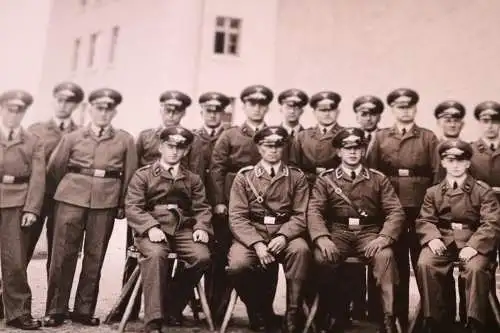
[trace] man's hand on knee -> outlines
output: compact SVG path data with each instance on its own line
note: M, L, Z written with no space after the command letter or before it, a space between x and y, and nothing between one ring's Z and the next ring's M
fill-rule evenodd
M148 236L151 242L156 243L158 243L166 240L166 236L165 234L160 228L156 227L153 227L148 230Z
M391 240L389 237L383 236L378 236L378 237L374 239L367 244L364 249L366 258L371 258L377 254L378 252L391 244Z
M469 246L465 246L459 253L459 259L463 262L467 262L472 258L478 254L478 251L473 248Z
M259 242L255 244L254 243L254 248L261 264L265 269L269 264L270 264L274 262L275 260L274 256L269 252L267 247L263 242Z
M193 238L194 242L204 243L204 244L208 243L209 239L209 237L208 233L204 230L202 230L198 229L193 232Z
M274 255L278 255L279 254L284 250L287 244L287 240L285 236L281 235L279 235L271 240L268 244L267 247L268 251Z
M447 249L445 245L442 241L441 239L437 238L428 242L428 246L433 253L434 254L440 256L444 255Z
M315 242L323 257L329 262L335 262L339 260L340 258L340 252L336 245L334 243L330 238L326 236L323 236L318 238Z

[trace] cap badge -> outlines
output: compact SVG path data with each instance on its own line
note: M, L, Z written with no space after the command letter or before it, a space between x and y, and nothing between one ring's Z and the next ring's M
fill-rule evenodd
M170 139L175 142L175 143L180 144L184 143L186 140L187 139L183 136L179 134L173 134L169 136L169 140Z

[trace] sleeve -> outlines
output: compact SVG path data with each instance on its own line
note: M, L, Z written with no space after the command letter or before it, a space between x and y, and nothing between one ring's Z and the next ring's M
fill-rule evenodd
M213 193L216 205L219 204L226 204L224 194L225 183L225 179L227 172L227 166L229 158L230 148L230 144L229 137L226 131L221 134L221 135L217 141L212 152L210 169L211 169L210 175L210 180L212 183Z
M129 183L125 198L125 212L128 224L137 234L142 235L146 233L150 229L154 227L160 227L160 223L149 213L145 210L147 197L147 183L146 176L138 172L136 172L132 177Z
M143 137L143 133L141 132L137 138L136 145L136 151L137 155L138 165L139 168L145 166L143 165L142 164L142 158L144 154L144 148Z
M480 225L471 237L467 243L467 245L473 248L483 255L485 255L495 250L500 236L500 207L499 203L491 189L487 189L480 197Z
M124 167L121 192L118 203L118 207L124 207L125 203L125 197L128 185L134 173L137 169L137 164L138 164L136 148L133 138L131 136L127 138L125 158L124 159Z
M424 246L430 241L434 239L442 239L441 233L437 226L438 220L438 213L435 204L435 189L430 187L426 192L423 203L421 207L420 213L418 217L415 222L416 229L416 233L421 245Z
M307 219L307 224L310 237L314 243L318 238L325 236L330 237L330 233L326 225L325 214L325 209L327 204L328 196L328 185L325 181L321 179L323 177L318 177L315 182L312 190L308 208Z
M256 228L252 224L249 218L249 200L246 192L245 179L244 175L238 172L232 185L229 203L229 225L234 238L250 249L255 244L259 242L264 242L264 238L259 234Z
M56 147L52 155L49 160L47 168L47 176L51 183L56 188L64 176L66 172L66 170L70 157L73 144L70 136L64 135Z
M437 152L437 147L439 142L437 136L433 133L431 133L428 148L429 149L428 153L431 159L431 165L433 172L433 184L437 184L439 181L440 174L441 170L440 167L441 165L439 156Z
M187 156L187 163L186 167L192 172L200 176L200 177L204 177L205 170L207 166L206 165L203 154L203 142L196 133L193 143L191 147Z
M296 183L293 190L294 195L293 198L293 205L291 211L291 215L290 220L282 225L278 233L284 236L289 240L299 237L306 229L307 211L308 202L309 202L310 191L308 183L304 174L300 173L300 177Z
M36 141L34 147L31 164L31 173L29 181L25 203L23 210L25 212L29 212L39 216L43 202L45 192L46 174L45 156L43 143L36 136Z
M403 230L408 227L405 224L405 214L398 197L396 194L394 189L388 178L384 176L381 181L380 188L381 192L380 194L382 202L382 207L385 214L385 221L382 229L379 235L383 235L389 237L394 240L397 240L400 236Z
M212 215L211 211L211 207L208 203L205 192L205 188L201 179L198 175L195 175L194 179L192 183L192 207L196 221L196 222L193 228L195 230L205 230L208 234L213 236L214 232L211 223Z
M369 168L372 168L377 170L379 169L380 149L379 145L380 137L381 136L380 132L376 132L374 140L373 138L373 143L372 147L366 156L366 163Z
M300 168L301 168L301 160L300 155L301 157L301 151L299 135L297 135L291 142L289 150L289 159L288 163L293 166Z

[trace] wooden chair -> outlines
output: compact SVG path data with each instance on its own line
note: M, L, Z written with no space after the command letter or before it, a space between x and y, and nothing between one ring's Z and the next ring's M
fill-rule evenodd
M496 286L493 282L488 296L488 300L494 319L500 329L500 304L497 297L496 292ZM410 322L408 332L412 333L417 331L416 328L421 323L422 319L421 314L421 299L419 299L415 309L415 316ZM453 274L455 281L454 285L455 287L456 295L460 295L459 284L459 273L462 266L462 262L456 261L453 264ZM460 313L459 306L457 306L457 312ZM463 317L459 319L464 319Z
M121 333L124 331L134 305L134 301L138 296L139 290L142 284L142 279L140 273L140 266L137 265L130 277L123 287L119 298L115 305L114 305L104 321L105 324L109 324L123 303L128 300L124 313L119 325L118 332ZM196 292L199 297L204 315L210 330L214 331L215 329L208 304L202 279L201 278L195 289ZM179 263L178 255L175 253L169 253L168 260L172 260L173 262L171 274L171 278L175 277ZM142 256L135 246L130 246L127 250L127 259L132 258L138 259Z

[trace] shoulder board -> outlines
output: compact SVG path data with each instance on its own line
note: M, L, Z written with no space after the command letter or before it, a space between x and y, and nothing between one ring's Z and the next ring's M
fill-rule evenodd
M287 165L287 167L291 170L293 170L299 172L300 174L304 174L304 172L299 168L295 166L293 166Z
M491 187L485 182L480 180L476 180L476 183L485 188L486 189L491 189Z
M385 174L378 170L371 168L369 168L369 171L379 175L382 176L386 177L385 176Z
M237 172L240 173L244 173L254 169L254 166L253 165L249 165L251 166L247 166L242 168Z
M141 135L142 135L156 131L156 129L154 128L151 128L143 130L138 134Z
M148 165L143 166L137 169L136 171L143 171L151 168L152 166L152 164L148 164Z
M321 176L322 176L335 171L335 168L333 168L325 170L318 175Z
M202 131L202 129L200 128L196 128L198 129L193 129L192 132L196 134L200 134Z

